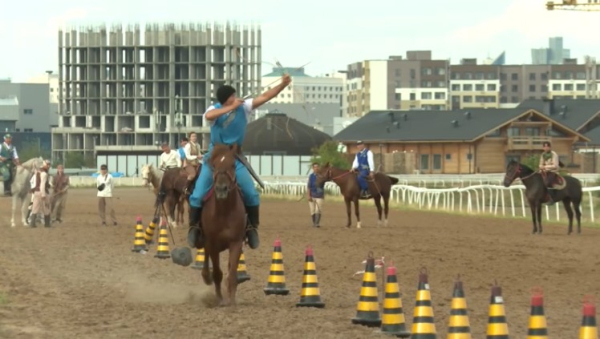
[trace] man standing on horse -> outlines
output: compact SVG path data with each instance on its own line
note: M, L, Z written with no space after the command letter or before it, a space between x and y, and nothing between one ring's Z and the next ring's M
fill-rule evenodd
M50 167L50 160L44 160L42 167L36 170L32 178L31 182L33 197L33 203L30 217L31 219L30 223L31 227L36 227L37 217L40 212L44 215L44 227L50 227L51 221L50 181L48 172Z
M19 165L19 158L16 149L12 143L12 137L9 133L4 136L4 142L0 148L0 174L2 175L4 183L4 196L12 196L11 187L14 177L14 168Z
M197 144L197 136L195 132L191 132L189 135L189 142L184 146L186 164L185 169L188 176L187 177L188 182L185 190L185 194L190 195L192 190L192 186L196 177L200 165L200 161L203 159L203 155L201 153L201 149L199 144Z
M351 171L358 171L358 182L361 189L361 198L370 198L368 183L367 182L367 177L373 178L374 174L373 170L374 166L373 153L367 148L365 148L363 141L358 141L357 144L358 151L353 162Z
M546 141L543 145L544 152L541 154L539 164L539 170L545 174L547 190L551 200L549 203L551 205L556 202L556 191L553 187L558 177L559 163L559 157L557 153L551 149L551 143Z
M177 168L181 167L181 163L180 156L177 152L172 152L168 144L164 142L161 146L163 152L160 157L160 162L159 169L164 171L164 170L172 168Z
M219 87L216 94L218 103L210 106L204 114L205 119L210 122L210 144L204 161L205 165L200 173L193 192L189 199L190 211L189 215L190 227L188 234L188 243L190 247L203 248L204 244L201 222L202 200L209 191L213 183L213 171L207 164L214 145L219 144L231 145L237 144L240 150L244 139L247 125L253 110L259 107L278 95L281 91L291 83L291 77L285 73L281 83L253 99L251 98L244 100L237 98L235 89L227 84ZM257 229L259 222L259 195L247 167L238 158L236 162L236 179L242 193L247 214L250 225L246 232L247 241L250 248L255 249L259 246L259 239Z
M57 173L53 179L53 186L54 192L52 196L51 209L54 216L54 220L60 223L62 222L62 214L66 205L67 195L70 182L69 176L64 173L64 166L59 164L57 167Z
M319 170L319 163L313 163L312 166L313 172L309 176L307 187L308 189L308 199L310 211L312 218L314 227L320 227L320 222L323 204L324 194L324 181L319 187L317 184L317 174Z

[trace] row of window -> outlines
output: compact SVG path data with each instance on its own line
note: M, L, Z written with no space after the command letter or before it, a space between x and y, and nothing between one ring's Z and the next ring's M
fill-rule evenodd
M492 80L497 80L497 72L486 72L488 73L480 72L451 72L451 79L456 80L481 80L485 79ZM583 71L576 72L568 71L556 71L551 73L551 79L556 80L560 80L565 79L570 80L575 79L586 80L586 73ZM548 73L544 72L540 73L529 72L527 78L531 81L541 80L544 81L548 80ZM519 73L510 73L510 78L513 81L519 81ZM500 80L508 80L509 74L507 73L500 73Z

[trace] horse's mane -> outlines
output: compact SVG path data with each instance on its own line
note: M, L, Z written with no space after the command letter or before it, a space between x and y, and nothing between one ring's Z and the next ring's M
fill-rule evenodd
M40 157L34 157L36 158L32 158L22 163L21 166L22 166L30 170L31 169L35 166L35 167L39 167L43 163L43 159Z

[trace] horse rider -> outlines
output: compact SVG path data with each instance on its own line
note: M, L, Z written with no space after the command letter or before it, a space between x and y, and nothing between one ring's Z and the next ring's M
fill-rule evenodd
M187 179L188 181L185 190L185 195L190 195L192 191L192 187L200 166L200 162L203 158L200 146L197 142L197 135L194 131L189 134L189 142L184 146L185 154L185 159L186 163L185 170L187 174Z
M181 168L181 163L180 156L178 152L172 152L167 142L161 145L163 152L160 157L160 162L159 169L163 171L167 169L174 168Z
M247 125L253 111L276 96L291 83L291 78L288 73L283 75L281 83L256 97L243 100L236 97L236 91L232 86L226 85L218 87L216 95L218 102L210 106L203 115L210 125L210 144L204 158L204 166L198 178L193 192L189 200L189 220L188 243L190 247L203 248L204 242L201 221L202 200L209 191L213 183L213 170L207 165L214 145L219 144L231 145L236 144L241 148L245 135ZM247 164L243 163L240 153L235 166L237 182L242 192L246 211L250 225L246 231L246 236L249 247L255 250L259 245L259 238L257 230L259 223L259 209L260 199Z
M11 187L14 177L14 172L15 166L19 166L19 159L16 148L12 143L12 136L9 134L4 134L4 143L0 147L0 174L2 175L4 183L4 196L12 196Z
M36 227L37 217L40 212L44 215L44 227L51 227L51 218L50 183L49 176L50 160L44 160L41 168L37 169L32 177L31 182L33 197L33 203L30 218L30 227Z
M322 212L324 196L324 182L319 186L316 184L317 180L317 174L319 170L320 165L316 162L312 164L313 173L309 175L307 186L309 207L313 222L313 227L320 227L320 221Z
M548 189L547 190L551 200L550 199L549 205L555 204L556 200L556 191L553 187L555 182L558 177L559 163L559 157L557 153L551 149L551 143L547 141L543 143L543 148L544 152L541 154L539 164L539 170L546 173L546 181L545 183Z
M186 157L185 152L185 147L186 145L189 141L187 137L183 137L180 141L180 147L178 148L178 152L180 157L181 165L182 167L186 166L186 162L185 161Z
M60 164L56 167L57 173L53 178L53 184L52 184L54 191L52 197L51 206L51 210L54 217L54 221L62 223L62 216L66 203L70 181L69 176L64 173L64 166Z
M358 151L353 162L351 171L358 171L358 182L361 189L361 198L365 198L365 199L370 197L368 184L366 179L369 177L372 179L374 175L373 171L374 167L373 153L366 147L362 141L358 141L357 144Z

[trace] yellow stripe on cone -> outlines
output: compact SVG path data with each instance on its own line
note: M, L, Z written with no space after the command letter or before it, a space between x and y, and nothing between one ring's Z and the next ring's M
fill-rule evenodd
M381 332L389 335L393 335L400 338L406 338L410 337L410 332L407 332L400 290L396 274L398 273L394 266L389 266L387 269L387 277L385 287L385 292L383 304L383 312L381 326Z
M267 285L264 289L264 293L267 295L288 295L289 291L286 286L286 283L284 270L282 250L281 245L281 241L277 239L274 244L274 249L272 255L272 260L268 280Z
M132 252L136 252L138 253L143 251L147 251L146 243L144 237L144 230L141 216L136 217L135 235L134 240L134 245L132 249Z
M509 334L504 305L501 288L497 285L492 287L491 298L489 308L489 313L487 329L487 334L486 339L509 339Z
M144 237L146 244L151 244L153 243L154 233L155 230L157 225L158 225L159 219L158 217L154 217L154 218L150 223L146 229L145 232Z
M359 298L356 309L357 310L356 317L352 319L352 323L372 327L381 326L381 319L379 314L378 293L376 282L375 261L370 253L366 261L366 266Z
M583 311L583 317L582 322L579 333L579 339L598 339L598 332L596 320L596 308L594 304L589 299L584 302Z
M456 280L454 287L453 295L451 303L451 307L448 330L447 339L471 339L471 333L466 300L464 291L462 281Z
M201 248L197 250L197 254L196 255L194 264L191 267L195 269L199 269L199 270L203 269L204 265L205 257L205 253L204 248Z
M169 247L169 241L167 228L166 223L163 219L159 230L158 241L157 252L155 256L157 258L162 259L166 259L171 257Z
M543 296L540 289L534 292L531 302L531 311L529 319L528 331L527 335L527 339L548 339L548 335L547 324L544 310L543 301Z
M305 261L303 274L302 285L300 300L296 305L298 307L311 307L322 308L326 305L321 301L320 292L313 252L312 248L307 248L305 252Z
M428 282L428 276L425 269L423 269L419 276L419 281L413 319L411 339L437 339L437 334L434 319L434 315L431 298L430 289Z
M245 263L245 258L242 250L240 255L239 262L237 269L237 278L238 284L240 284L247 281L251 279L247 272L247 271Z

